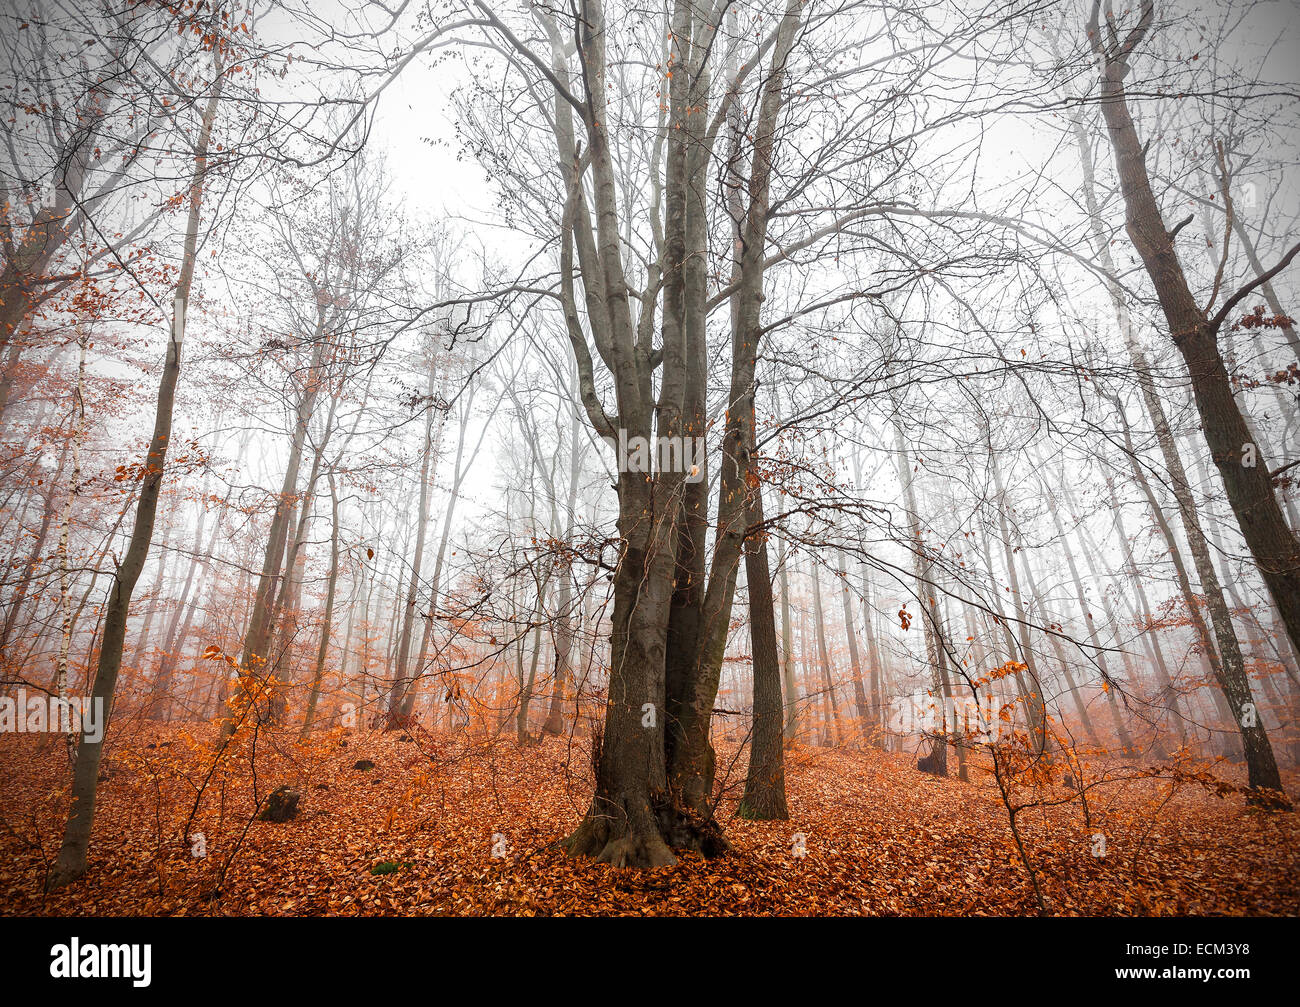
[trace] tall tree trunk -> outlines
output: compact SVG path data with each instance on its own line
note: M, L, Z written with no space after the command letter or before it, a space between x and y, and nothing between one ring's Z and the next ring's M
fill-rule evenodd
M744 280L735 295L732 331L732 372L723 442L714 553L697 621L701 644L690 652L695 665L689 677L667 662L668 638L683 638L670 627L685 481L681 472L621 473L618 481L620 554L615 579L610 681L592 805L566 848L620 866L654 867L674 863L673 845L715 856L728 847L713 813L714 755L709 738L752 490L753 401L772 158L786 63L801 19L800 0L790 0L777 31L755 127L745 235ZM706 255L707 222L686 220L694 205L701 213L707 202L687 189L706 186L708 156L674 149L695 125L687 114L707 102L706 62L717 24L681 0L671 10L670 60L679 70L671 77L666 127L670 141L666 187L664 321L658 395L653 392L651 352L653 313L642 312L642 326L633 326L622 259L617 190L609 145L604 17L599 3L582 4L590 32L579 41L587 87L583 113L598 229L591 233L572 134L568 108L556 119L561 169L570 180L561 243L562 273L571 273L571 248L577 248L595 342L614 376L618 410L615 423L604 411L595 393L590 354L576 313L570 277L561 281L570 340L578 357L585 406L596 432L606 437L678 437L695 435L690 387L698 375L691 354L703 351L706 284L689 282L685 255Z
M1017 673L1016 678L1020 693L1025 702L1036 754L1042 755L1048 751L1048 743L1043 683L1030 642L1027 608L1017 575L1012 536L1008 523L1007 511L1011 504L1011 499L1003 485L995 451L990 443L989 463L997 496L997 511L1000 535L1016 618L1018 636L1024 663L1027 668L1027 677Z
M753 660L753 725L746 782L738 813L741 817L758 820L787 819L788 815L785 790L781 671L776 632L771 576L768 564L767 533L763 527L764 517L761 488L752 493L749 516L750 534L745 543L745 576L749 599L751 648Z
M1216 682L1238 683L1233 689L1248 688L1239 644L1206 543L1194 497L1150 367L1136 335L1123 290L1113 281L1106 284L1116 317L1134 367L1146 412L1151 420L1170 480L1218 643L1213 647L1198 607L1191 615ZM1116 271L1096 197L1095 168L1092 148L1081 118L1075 114L1072 124L1084 177L1084 194L1096 257L1112 276ZM1137 472L1137 460L1130 455L1131 463L1154 508L1159 509L1143 475ZM1181 564L1181 557L1171 537L1169 546L1177 567ZM1128 438L1127 419L1117 398L1115 402ZM1190 609L1195 607L1189 587L1184 592ZM1242 718L1229 708L1227 717L1237 723Z
M573 644L571 571L565 566L560 572L556 603L558 611L553 621L554 627L555 664L549 708L541 730L543 734L555 736L564 733L564 714L565 692L567 685L573 678L571 661Z
M305 544L313 514L317 487L325 453L335 428L335 419L340 396L336 394L331 396L319 442L314 445L311 469L297 506L296 530L290 542L284 562L284 575L273 609L273 622L277 624L277 637L269 649L274 658L270 663L275 684L268 699L269 723L283 724L287 715L286 689L293 683L295 676L295 644L301 612L301 596L306 564ZM296 527L291 517L289 528Z
M199 591L190 599L192 583L198 570L208 571L226 508L234 491L233 485L224 499L205 548L202 539L206 514L206 506L200 513L194 540L194 555L178 600L177 611L168 628L158 669L151 688L148 715L153 718L162 717L166 720L167 702L175 668L197 608Z
M462 467L464 443L473 403L472 389L465 401L465 410L458 434L457 447L453 465L453 479L449 494L446 512L443 516L443 526L430 583L429 614L425 621L416 669L419 675L424 674L427 657L437 616L444 568L453 521L464 477L477 455L496 409L487 418L483 431L467 463ZM416 692L413 682L404 691L401 707L401 715L408 719L412 714Z
M1218 331L1237 302L1260 280L1229 297L1212 319L1198 305L1190 289L1152 190L1143 148L1130 113L1123 80L1129 71L1129 60L1149 31L1155 14L1153 0L1143 0L1137 26L1123 39L1108 46L1097 26L1100 1L1094 0L1090 22L1092 46L1102 60L1101 101L1126 209L1126 228L1158 295L1172 340L1186 363L1206 440L1247 544L1277 604L1293 642L1300 641L1300 541L1288 526L1276 497L1262 446L1254 443L1237 402L1217 344ZM1256 717L1252 726L1242 724L1244 708L1252 701L1246 676L1236 671L1231 653L1226 653L1220 686L1241 728L1251 787L1260 803L1286 805L1279 773L1262 723ZM1232 650L1226 632L1220 631L1221 646ZM1196 539L1198 529L1188 528L1189 538ZM1283 261L1300 251L1299 245Z
M1087 530L1086 525L1081 519L1078 508L1066 482L1063 466L1061 476L1061 494L1076 523L1075 531L1080 543L1087 570L1098 593L1098 597L1108 624L1113 627L1117 645L1120 622L1115 609L1108 598L1107 587L1115 581L1108 581L1108 571L1100 569L1097 558L1103 555ZM1123 647L1118 647L1128 680L1140 684L1141 677L1128 650ZM1162 758L1169 755L1162 736L1157 732L1155 739L1156 751ZM1162 683L1159 695L1162 707L1166 704L1168 694ZM1124 742L1121 734L1121 743L1131 747L1131 743ZM1095 623L1090 623L1090 628L1095 630Z
M871 580L868 566L864 558L860 563L860 590L862 614L871 678L871 703L870 738L873 744L883 747L885 742L885 689L884 682L885 672L873 622L874 616L871 605Z
M544 618L543 601L539 596L534 620L533 641L529 663L528 675L525 680L520 667L520 692L516 714L516 742L524 746L529 740L528 724L531 701L535 686L542 645L542 635L541 624Z
M761 321L770 191L777 121L782 104L786 65L802 15L799 0L789 0L776 34L770 71L762 89L756 124L737 291L733 294L731 378L723 431L716 521L708 580L698 619L700 642L688 682L675 681L673 667L669 667L665 745L669 779L676 800L691 819L699 823L700 845L719 851L726 846L713 816L715 755L710 740L712 712L718 691L736 583L748 521L749 497L761 484L754 470L756 362L763 331ZM703 350L705 305L702 263L691 261L686 280L686 330L688 355L695 340ZM688 198L687 249L694 261L702 250L691 247L692 235L707 233L704 225L690 216L703 214L704 199L697 193ZM698 174L690 179L691 189L702 189L707 157L694 148L687 167L695 166ZM697 29L696 52L707 54L714 26L702 18ZM689 100L697 108L708 79L697 70ZM684 401L689 407L691 374L688 360ZM685 412L682 430L691 432L691 416Z
M143 673L148 653L148 648L152 633L153 624L164 603L162 598L166 592L167 553L171 540L174 525L170 522L165 525L158 555L158 567L154 581L148 593L148 604L128 667L135 669L138 675Z
M814 670L818 665L813 654L813 634L810 627L811 607L805 604L799 611L799 630L800 668L806 709L809 715L810 734L815 730L816 744L826 748L830 746L830 719L823 703L819 707L816 700L822 690L815 683Z
M1074 676L1069 659L1057 635L1051 632L1045 632L1046 636L1059 663L1061 671L1072 697L1078 717L1090 744L1099 750L1103 747ZM1033 566L1029 561L1026 551L1022 550L1021 555L1026 586L1032 594L1041 597L1033 571ZM1116 730L1124 726L1119 722ZM1064 548L1068 549L1068 543L1063 543Z
M58 888L84 875L94 813L99 766L121 663L131 595L145 563L150 544L172 426L172 412L179 375L187 309L195 265L201 202L207 170L207 154L224 79L220 45L213 47L214 85L204 110L195 155L195 168L189 191L189 208L181 269L174 297L172 326L158 394L153 435L143 465L144 472L131 539L115 576L106 614L91 701L98 708L102 729L96 741L83 737L78 748L73 775L70 810L59 855L45 882L48 888Z
M339 539L339 503L334 470L332 466L327 473L331 504L331 546L325 605L322 617L319 641L311 685L299 738L300 742L306 741L310 735L314 722L326 666L332 627L340 556Z
M848 643L857 723L856 734L863 735L869 729L870 719L870 709L862 677L862 670L857 638L853 619L851 598L852 594L845 555L842 550L837 550L839 563L838 571L841 582L842 613Z
M908 524L908 550L912 556L916 595L919 610L915 618L921 623L931 681L930 694L938 711L936 733L931 738L931 751L917 765L929 767L928 771L938 776L947 776L947 727L944 700L942 653L943 641L938 637L936 591L933 582L933 573L921 532L920 518L915 494L912 464L909 460L902 425L895 408L893 423L895 438L895 456Z
M84 332L78 331L79 353L74 408L75 418L71 435L73 462L72 475L65 502L58 545L59 569L60 574L59 605L61 616L60 642L56 664L55 691L62 709L68 709L68 662L73 630L73 621L68 549L74 499L78 495L81 475L81 444L85 430L85 376L88 339ZM66 745L70 765L75 763L76 740L73 725L69 722L67 726Z
M222 724L221 737L230 738L244 717L251 715L261 720L274 721L277 715L275 698L278 691L272 679L271 642L275 626L277 585L283 567L289 530L297 496L298 477L308 426L322 382L321 369L328 340L324 336L325 306L323 302L318 308L315 342L307 375L297 409L288 462L273 515L239 667L236 707Z
M823 700L832 728L830 739L832 745L839 746L844 743L844 735L840 719L839 705L837 700L828 650L825 623L825 614L822 602L819 571L816 562L812 561L809 565L813 588L813 616L815 627L822 681Z
M1121 754L1125 757L1135 757L1138 753L1119 709L1119 705L1115 697L1116 680L1109 670L1104 647L1102 646L1096 621L1086 598L1086 592L1070 542L1060 517L1057 501L1049 492L1048 510L1052 517L1058 540L1062 545L1078 605L1080 618L1088 633L1088 639L1103 680L1103 688L1107 697L1107 703L1121 748Z
M1114 528L1119 539L1138 608L1137 614L1160 681L1165 706L1171 713L1179 732L1180 744L1187 745L1187 727L1179 702L1180 695L1173 681L1157 634L1152 625L1154 611L1147 597L1123 520L1123 509L1116 494L1113 478L1107 477L1107 484L1114 521Z
M1193 590L1179 543L1151 484L1138 459L1128 422L1121 409L1119 416L1126 454L1134 480L1146 497L1151 514L1165 541L1179 587L1200 647L1200 655L1207 665L1213 678L1219 685L1219 695L1224 696L1222 683L1229 677ZM1239 717L1233 713L1231 705L1222 710L1222 719L1232 723L1232 730L1240 730ZM1244 678L1240 663L1240 653L1238 649L1238 675ZM1115 400L1116 409L1121 408L1119 401Z
M778 539L778 564L781 599L781 662L785 699L783 740L787 745L795 740L798 724L798 698L795 674L788 569L784 537Z
M944 702L945 736L956 752L958 764L958 779L962 782L969 782L967 759L968 743L965 736L968 725L965 715L958 722L954 697L954 675L961 679L960 669L953 663L948 642L946 607L941 599L936 599L938 603L934 607L938 639L941 643L940 650L940 675ZM951 724L947 722L949 711L953 711L954 720Z
M572 566L567 555L560 567L555 627L555 666L550 707L542 728L543 733L554 736L563 733L565 693L573 678L572 655L574 640L572 612ZM572 548L580 474L581 429L579 413L574 409L571 416L569 457L570 461L570 476L565 511L564 541L567 548Z
M434 412L433 397L436 385L436 366L430 361L427 383L424 434L420 467L414 555L411 564L412 569L411 578L404 605L402 627L397 653L393 686L390 694L387 714L386 731L403 726L403 714L402 707L410 681L408 666L414 625L418 616L417 605L425 546L429 507L431 461L434 453Z

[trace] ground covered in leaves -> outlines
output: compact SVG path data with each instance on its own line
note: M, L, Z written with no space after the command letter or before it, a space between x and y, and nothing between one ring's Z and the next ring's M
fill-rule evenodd
M590 754L583 739L558 738L520 749L513 741L336 731L299 746L291 736L242 739L215 760L213 732L140 724L111 745L99 802L89 873L81 882L46 896L41 882L57 850L67 803L67 754L58 737L0 736L0 913L63 915L849 915L868 914L1021 915L1041 912L992 776L976 770L970 784L921 774L906 753L797 747L786 753L790 820L752 823L734 816L744 777L743 752L724 744L719 753L720 811L735 852L713 862L686 855L677 866L652 872L620 870L567 856L553 847L581 818L591 786ZM1089 764L1088 812L1061 787L1044 787L1016 820L1048 912L1062 915L1300 914L1300 814L1247 810L1242 797L1183 779L1135 778L1134 764ZM279 824L254 817L270 792L285 783L302 793L296 818ZM1239 783L1240 768L1220 765L1215 777Z

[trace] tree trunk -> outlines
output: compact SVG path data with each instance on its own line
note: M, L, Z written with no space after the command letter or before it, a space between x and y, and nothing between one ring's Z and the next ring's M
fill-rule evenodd
M1051 632L1044 632L1060 665L1061 671L1071 695L1082 726L1090 744L1100 750L1103 746L1097 734L1086 705L1083 699L1072 670L1069 659L1057 635ZM1022 551L1022 558L1026 583L1032 593L1037 593L1032 565ZM1122 726L1122 722L1118 722L1117 729ZM1067 549L1069 544L1062 543Z
M846 559L842 550L837 550L839 562L838 572L841 580L841 590L842 612L849 650L851 672L857 721L856 735L865 735L870 723L870 708L862 678L862 669L852 610L851 591Z
M827 714L827 718L832 727L829 737L830 744L838 747L844 743L844 738L827 645L825 626L825 616L821 595L819 571L816 562L812 561L809 565L813 588L813 614L822 680L823 704Z
M215 81L203 114L196 150L181 271L175 293L172 326L160 383L153 434L143 465L143 475L132 536L115 577L107 609L91 700L98 708L102 727L99 739L93 742L84 737L78 747L71 792L72 802L58 858L46 880L47 888L58 888L80 878L85 872L95 804L100 762L122 658L131 595L147 558L171 432L173 407L180 367L187 308L195 265L201 201L207 168L207 153L224 79L220 46L212 47Z
M784 538L778 538L778 561L781 601L781 663L785 697L783 740L787 745L795 740L798 728L797 689L795 673L788 571Z
M566 689L573 679L572 656L574 641L572 611L572 566L567 556L559 571L555 641L555 663L550 708L542 728L544 734L556 736L564 731L564 706ZM576 409L572 413L570 427L570 477L565 510L565 525L564 540L567 547L572 548L580 474L581 429L579 416Z
M653 867L674 863L673 845L716 856L728 847L713 813L714 756L709 738L755 475L751 471L754 375L758 348L772 155L786 63L801 17L800 0L790 0L779 27L755 125L741 288L733 295L732 370L723 443L715 542L708 583L700 606L677 605L678 626L670 629L683 524L684 472L621 472L618 480L620 556L615 576L611 668L604 729L597 762L595 795L586 817L566 843L568 850L621 866ZM706 63L717 26L684 0L675 0L671 14L671 59L680 70L670 78L666 123L670 157L666 177L664 320L658 396L654 399L651 360L653 313L643 310L640 326L633 325L622 259L617 188L609 146L604 15L599 4L583 4L590 31L579 41L587 85L582 110L598 228L591 232L567 107L556 117L560 164L569 186L561 248L562 293L570 339L578 358L584 405L598 434L608 437L696 437L692 385L698 386L706 310L703 260L686 273L686 255L707 255L704 188L709 168L707 152L680 150L696 125L687 114L707 103ZM595 392L591 359L572 296L571 251L576 245L596 347L613 373L618 407L616 422L605 413ZM677 654L667 663L668 639L681 640L697 626L700 644L686 653L694 667L686 674Z
M1070 542L1060 518L1057 501L1049 495L1048 510L1051 514L1058 539L1062 545L1073 585L1081 619L1087 631L1090 644L1103 679L1103 688L1107 697L1107 703L1121 748L1121 754L1125 757L1135 757L1138 753L1125 723L1119 711L1119 705L1115 697L1116 680L1109 671L1105 651L1101 643L1095 619L1086 598L1086 592Z
M87 336L79 330L79 355L77 377L75 388L75 418L72 435L73 466L70 485L66 496L58 546L59 568L59 606L61 617L60 643L56 662L55 693L65 709L68 701L68 662L73 630L73 614L71 610L71 592L68 549L73 503L78 493L81 474L81 445L85 430L85 380L87 345ZM73 726L69 722L66 741L69 763L74 765L76 744Z
M1288 526L1273 490L1269 467L1260 445L1253 443L1217 345L1218 332L1233 304L1248 292L1248 287L1227 300L1217 315L1210 319L1194 299L1153 193L1142 146L1130 114L1123 80L1129 71L1128 59L1147 33L1154 18L1153 0L1143 0L1139 24L1123 42L1107 49L1100 31L1092 31L1092 46L1102 56L1101 101L1126 209L1126 228L1157 293L1173 341L1185 361L1206 440L1249 549L1280 610L1292 641L1300 641L1300 541ZM1259 803L1290 804L1285 799L1258 791L1283 792L1280 777L1263 725L1256 717L1253 726L1241 726L1251 786ZM1231 654L1224 654L1224 673L1219 683L1239 725L1251 697L1247 680L1234 670ZM1094 1L1091 25L1095 30L1099 0ZM1220 645L1232 648L1225 634L1220 634ZM1195 538L1197 529L1188 528L1189 538Z
M476 458L495 411L489 415L483 431L468 462L462 471L463 449L473 401L473 390L465 398L465 409L458 434L457 448L453 464L453 479L449 494L446 512L443 517L443 526L430 583L429 611L424 626L416 669L418 675L424 675L428 652L437 616L437 607L440 601L443 570L453 521L465 473ZM409 719L412 715L416 694L414 680L405 688L400 709L403 717Z
M334 472L332 467L327 474L331 503L331 546L326 598L314 671L299 738L299 742L305 742L311 734L325 670L333 619L339 563L339 503Z
M788 815L785 788L782 711L782 687L770 570L768 566L767 533L762 527L764 519L761 489L752 494L749 518L750 528L759 528L745 540L745 575L749 599L751 648L753 659L753 725L746 782L738 813L742 817L757 820L787 819Z
M1146 497L1151 514L1165 541L1179 587L1200 647L1200 654L1222 694L1222 684L1227 678L1220 654L1204 618L1192 587L1180 546L1170 523L1136 455L1127 419L1121 411L1119 417L1125 444L1125 452L1135 481ZM1222 710L1224 720L1233 723L1233 730L1240 730L1239 719L1230 706ZM1240 675L1240 653L1238 649L1237 654Z
M1034 748L1039 755L1045 753L1048 748L1043 682L1030 641L1027 610L1016 572L1012 534L1008 525L1007 508L1011 506L1010 498L1003 486L995 455L990 454L990 464L999 501L998 511L999 529L1017 622L1017 631L1025 665L1028 670L1028 683L1020 674L1016 676L1019 688L1028 708L1028 716L1035 739Z
M916 598L919 610L915 617L921 624L931 679L930 696L938 712L936 733L930 738L932 748L922 761L934 775L947 777L947 726L944 705L945 692L943 684L945 674L942 664L942 639L938 636L936 591L933 582L933 573L922 536L914 485L912 464L908 457L902 426L895 407L893 422L895 438L895 457L906 510L909 538L907 547L912 556Z
M1116 494L1113 478L1107 477L1107 484L1116 533L1120 541L1126 565L1138 607L1137 615L1143 628L1143 636L1149 648L1160 682L1165 705L1172 715L1179 732L1180 744L1187 745L1187 726L1179 704L1180 695L1173 681L1158 637L1151 624L1154 613L1145 591L1123 520L1123 509Z
M207 479L205 474L201 498L202 506L196 526L191 561L177 601L177 609L168 625L158 667L151 686L146 716L156 720L164 714L178 655L195 613L197 598L190 600L190 593L196 573L201 566L206 571L209 560L213 553L223 514L233 492L233 486L227 494L205 549L202 541L207 512Z
M434 450L434 406L432 400L436 385L436 367L430 361L426 394L424 435L420 466L417 515L415 532L416 542L411 567L411 578L404 605L401 634L397 651L394 680L390 694L387 714L386 731L403 725L403 707L410 680L408 666L414 625L418 616L417 605L428 521L431 461Z
M320 372L328 340L324 336L324 303L318 309L316 335L311 361L297 410L288 463L274 511L239 668L236 707L222 725L221 736L228 739L246 716L252 715L263 721L273 721L277 715L275 699L278 690L272 678L273 670L270 646L275 625L277 586L284 562L290 523L296 500L298 477L308 424L322 383Z

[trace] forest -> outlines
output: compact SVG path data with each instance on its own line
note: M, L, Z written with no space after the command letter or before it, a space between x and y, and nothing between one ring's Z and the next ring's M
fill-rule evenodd
M1244 0L4 0L0 19L0 917L600 916L1251 917L1300 916L1300 325L1300 22L1289 3ZM55 978L85 964L75 944L52 952Z

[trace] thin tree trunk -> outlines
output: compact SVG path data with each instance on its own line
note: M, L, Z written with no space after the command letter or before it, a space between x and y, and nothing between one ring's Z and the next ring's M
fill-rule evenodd
M390 693L386 726L387 731L404 725L403 706L410 679L408 667L414 625L418 615L417 605L425 546L429 506L431 461L433 454L434 413L433 396L436 386L436 367L431 360L427 381L424 434L420 469L414 555L412 561L412 573L403 611L402 629L397 652L393 687Z
M861 735L865 733L870 722L870 710L865 688L862 679L862 671L857 638L852 614L851 589L845 556L842 550L837 550L839 563L838 571L841 582L842 612L849 649L850 663L857 720L857 734Z
M954 675L961 679L960 669L953 663L950 648L946 645L949 638L947 630L946 605L940 600L934 608L940 646L940 672L944 701L945 735L956 752L958 763L958 779L962 782L969 782L967 762L967 747L966 732L968 725L967 718L963 716L961 722L956 721L957 709L954 703ZM949 710L953 711L954 723L948 724L946 720Z
M462 471L463 450L473 399L472 391L466 400L464 417L458 433L457 448L453 465L453 480L443 521L443 526L430 584L429 614L425 622L417 665L417 672L423 675L437 615L437 607L440 601L443 573L453 521L465 473L474 462L495 412L495 407L486 419L483 432ZM412 714L416 691L413 683L405 689L401 707L401 715L409 718Z
M797 691L795 673L788 571L784 538L778 538L778 562L781 602L781 663L785 697L783 740L787 745L795 740L798 726Z
M339 565L339 503L334 472L332 466L327 473L331 504L331 549L326 598L314 671L299 738L300 742L306 741L311 734L325 671L332 625Z
M1166 544L1180 590L1199 644L1201 656L1206 663L1214 680L1220 683L1220 691L1227 676L1219 653L1196 598L1176 536L1150 483L1138 460L1127 419L1121 411L1119 417L1125 444L1125 454L1135 481L1146 497L1151 514ZM1223 721L1234 723L1234 729L1240 729L1230 706L1223 713Z
M571 658L574 642L572 615L572 566L566 561L559 570L559 579L555 636L555 666L550 707L542 728L542 733L554 736L563 733L564 725L563 712L566 688L573 678ZM579 454L581 446L580 419L575 408L572 413L570 425L570 478L565 510L565 526L564 539L566 546L571 549L573 542L575 515L581 467Z
M937 732L931 738L931 751L918 762L918 767L939 776L947 776L947 735L946 712L943 708L943 675L941 650L942 642L937 636L931 566L925 554L914 486L912 465L908 457L904 435L895 404L893 423L895 438L895 458L908 525L908 550L911 554L918 610L916 617L921 624L931 681L930 694L939 712Z
M64 464L71 447L70 439L64 445L47 493L41 519L28 560L14 590L3 627L0 631L0 657L7 656L11 635L16 626L31 583L41 562L41 557L56 508L52 486L61 479Z
M163 534L158 552L158 567L154 581L148 592L148 603L128 667L135 669L138 676L144 672L154 622L164 604L167 581L166 577L168 553L175 522L167 522L163 530Z
M1179 693L1174 684L1158 637L1152 625L1154 613L1145 591L1123 520L1123 509L1116 494L1113 478L1106 479L1114 522L1114 527L1120 542L1139 610L1138 614L1143 628L1143 637L1150 649L1154 665L1158 674L1166 707L1172 715L1179 732L1180 744L1187 745L1187 727L1179 703Z
M1086 599L1086 591L1068 537L1060 519L1056 501L1051 499L1048 509L1052 516L1058 539L1062 544L1075 593L1081 619L1087 631L1089 641L1102 676L1108 705L1124 757L1134 757L1139 754L1119 710L1119 704L1115 697L1115 686L1116 680L1109 670L1104 648L1101 643L1095 617Z
M832 670L827 645L824 608L822 602L819 572L815 561L809 564L813 588L813 613L820 663L823 693L823 703L828 712L833 728L830 738L831 744L837 747L844 744L844 736L840 718L839 706L832 677Z
M108 606L91 700L99 709L102 731L95 742L83 737L79 746L73 774L71 807L58 857L46 880L47 888L58 888L80 878L85 872L94 813L99 767L121 663L131 595L147 558L172 427L172 413L181 361L180 357L196 256L201 202L207 169L207 154L224 79L220 45L213 46L214 85L205 107L195 155L196 165L190 188L190 201L181 270L174 297L174 317L159 389L153 434L146 457L135 522L129 545L117 570Z
M233 485L223 501L205 549L202 542L206 508L200 512L194 540L194 554L178 602L177 612L168 629L159 666L152 686L148 717L158 717L166 713L167 698L180 651L188 634L198 604L198 591L187 606L193 580L198 570L208 571L226 508L233 493Z
M871 672L871 742L884 748L885 740L885 672L875 630L873 625L874 615L871 605L871 579L867 563L864 559L860 564L860 589L863 623Z
M56 665L55 690L62 710L68 710L68 661L73 629L68 549L73 502L78 493L81 474L81 444L85 429L85 374L88 339L84 333L79 332L79 354L74 407L75 417L72 441L73 464L71 482L67 493L61 525L58 547L60 578L59 604L61 615L61 629L59 649ZM76 738L71 721L67 725L66 745L70 765L75 764Z
M328 340L324 338L324 304L318 308L315 345L296 415L288 462L274 511L239 668L236 708L223 723L221 733L222 739L231 737L244 716L254 715L261 719L272 720L276 717L274 684L270 679L272 672L270 645L275 624L276 587L283 566L291 517L296 500L298 476L308 425L321 384L320 371ZM262 712L255 712L254 705L266 707Z
M999 503L997 509L1000 534L1016 617L1018 635L1024 663L1028 670L1028 683L1020 674L1016 676L1020 691L1026 702L1031 729L1035 738L1035 751L1039 754L1046 753L1048 746L1045 703L1043 696L1043 678L1039 672L1030 641L1027 610L1017 574L1013 545L1013 537L1008 524L1007 508L1011 506L1011 500L1003 485L995 453L990 450L990 466Z
M1046 632L1046 636L1060 665L1061 671L1071 695L1082 726L1090 744L1099 749L1103 747L1100 739L1097 734L1075 678L1067 655L1060 641L1054 633ZM1029 561L1026 551L1021 549L1021 555L1026 586L1032 595L1041 597L1033 571L1033 566ZM1121 721L1117 726L1117 730L1123 726ZM1064 548L1068 549L1068 543L1063 543Z

